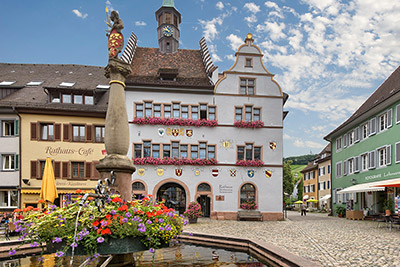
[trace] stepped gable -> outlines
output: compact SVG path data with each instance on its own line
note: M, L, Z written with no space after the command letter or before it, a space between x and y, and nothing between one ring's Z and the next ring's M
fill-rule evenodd
M132 63L132 75L127 78L126 83L128 85L137 85L150 86L152 85L166 87L206 88L213 92L213 84L207 75L200 50L194 50L180 49L175 53L161 53L158 48L153 48L137 47ZM162 73L171 74L173 78L170 80L162 80Z
M372 109L388 99L394 95L400 93L400 65L384 82L367 100L363 103L355 113L337 128L326 136L325 139L340 130L353 121L358 117Z
M95 66L54 64L18 64L0 63L0 81L16 81L10 86L0 86L0 90L16 89L12 94L4 95L0 102L1 107L34 108L48 110L57 110L88 111L98 113L105 113L107 109L108 91L95 89L99 84L104 85L108 85L108 79L104 77L104 68ZM69 90L73 92L95 91L97 99L94 105L66 104L64 103L48 103L48 97L47 92L53 90ZM71 87L64 87L59 85L63 82L67 82L76 83ZM28 86L28 82L44 82L36 86Z

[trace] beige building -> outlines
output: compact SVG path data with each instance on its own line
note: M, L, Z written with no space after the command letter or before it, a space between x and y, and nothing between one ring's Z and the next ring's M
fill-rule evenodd
M331 201L330 203L331 195L331 146L329 143L319 154L317 159L318 169L318 206L320 209L331 210Z

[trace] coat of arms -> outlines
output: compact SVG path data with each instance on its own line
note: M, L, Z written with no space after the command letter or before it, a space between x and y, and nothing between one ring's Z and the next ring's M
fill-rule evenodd
M159 128L158 131L158 135L160 136L164 136L165 132L165 129L163 128Z
M163 176L164 172L164 169L162 168L158 168L157 171L156 170L158 176Z
M230 169L229 172L231 177L236 177L237 173L237 170L235 169Z
M193 130L191 129L187 129L186 132L186 136L188 137L192 137L193 135Z
M200 174L200 170L195 170L194 172L195 176L199 176Z
M248 169L247 174L249 178L253 178L255 173L255 171L253 170L249 170Z
M265 170L265 175L268 179L269 178L272 176L272 171L270 170Z
M271 141L269 145L270 149L275 150L277 145L275 141Z
M182 169L176 169L175 172L176 176L180 177L182 175L183 171Z
M175 137L179 135L179 129L172 129L172 135Z
M212 169L212 175L213 177L217 177L219 174L219 170L217 169Z
M138 169L138 174L139 176L143 176L145 173L145 169L141 168L142 169Z

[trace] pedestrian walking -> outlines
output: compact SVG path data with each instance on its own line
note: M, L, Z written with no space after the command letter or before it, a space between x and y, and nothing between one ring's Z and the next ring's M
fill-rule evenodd
M303 216L303 213L305 217L306 215L306 211L307 207L304 201L301 205L301 216Z

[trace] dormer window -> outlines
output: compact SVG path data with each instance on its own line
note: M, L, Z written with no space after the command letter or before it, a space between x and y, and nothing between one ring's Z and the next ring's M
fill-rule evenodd
M246 58L245 61L245 67L253 67L253 63L252 58Z
M74 104L94 105L94 96L92 92L69 92L65 90L60 91L54 91L50 92L50 102L53 103Z
M176 78L178 74L178 69L159 69L158 74L158 78L159 76L161 80L168 81L176 81Z

